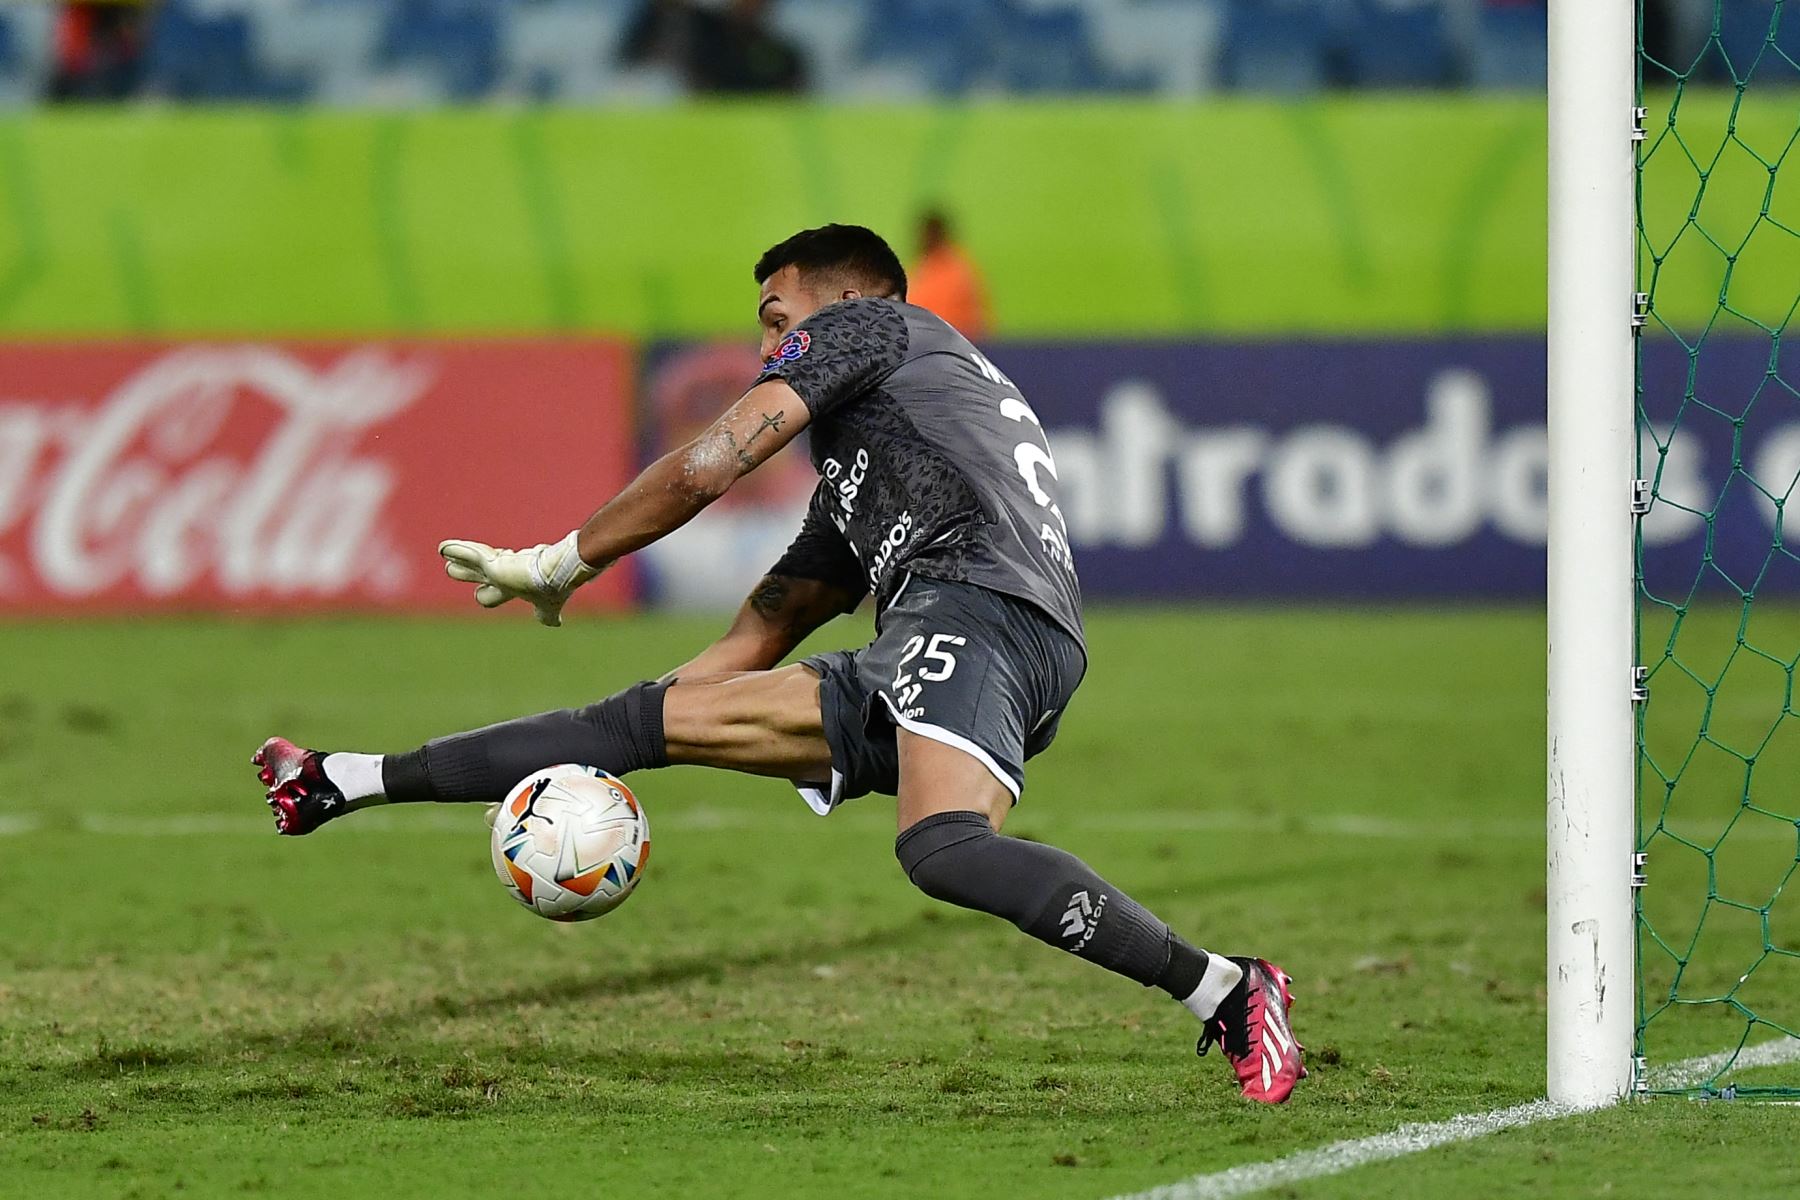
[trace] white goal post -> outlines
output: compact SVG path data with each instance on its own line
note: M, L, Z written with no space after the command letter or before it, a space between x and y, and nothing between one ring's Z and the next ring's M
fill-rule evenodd
M1631 892L1634 842L1633 579L1632 482L1635 474L1634 277L1635 229L1633 123L1635 96L1635 0L1550 0L1548 83L1548 489L1547 1094L1552 1101L1583 1106L1605 1105L1629 1093L1633 1080L1635 918Z

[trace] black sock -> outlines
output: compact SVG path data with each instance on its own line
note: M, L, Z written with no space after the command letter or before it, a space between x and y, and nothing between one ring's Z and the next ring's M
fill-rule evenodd
M1105 882L1081 860L1055 847L998 835L981 814L970 811L941 813L914 824L896 839L896 854L914 884L934 898L1004 918L1028 934L1145 985L1160 987L1178 1000L1187 999L1199 985L1209 956L1174 935L1167 925L1121 891Z
M1196 991L1206 971L1209 959L1208 953L1189 944L1171 930L1170 937L1170 958L1163 971L1153 983L1177 1000L1185 1000Z
M569 762L589 764L619 776L635 770L662 767L668 763L663 731L663 703L668 684L643 682L587 707L548 712L434 740L411 752L383 757L383 785L389 801L497 802L526 775L547 766Z

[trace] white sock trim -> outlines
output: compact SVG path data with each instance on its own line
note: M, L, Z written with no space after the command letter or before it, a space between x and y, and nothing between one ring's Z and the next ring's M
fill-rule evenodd
M1179 1002L1202 1021L1210 1019L1215 1013L1219 1005L1243 978L1243 969L1226 957L1209 953L1207 966L1199 985L1191 995Z
M343 794L347 801L355 801L383 795L382 755L351 753L332 753L325 756L322 766L327 777Z

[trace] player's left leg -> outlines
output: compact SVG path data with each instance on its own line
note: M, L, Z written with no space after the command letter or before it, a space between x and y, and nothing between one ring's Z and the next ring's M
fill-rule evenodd
M1246 1097L1272 1104L1285 1101L1305 1069L1285 1013L1291 1000L1285 975L1263 960L1219 956L1191 946L1153 914L1072 854L1042 843L1003 836L1000 830L1015 798L1011 790L971 753L903 728L898 732L899 784L896 855L912 882L932 898L1004 918L1027 934L1144 985L1161 988L1203 1021L1202 1053L1215 1041L1222 1045Z
M492 803L530 772L562 762L591 763L617 775L670 765L702 765L814 784L831 778L831 752L822 728L818 674L802 665L768 671L714 676L668 684L644 681L590 706L547 712L437 739L406 753L387 755L321 753L272 737L254 756L280 831L304 835L330 819L376 804L430 801Z
M1146 986L1159 987L1205 1022L1202 1047L1222 1041L1247 1096L1273 1104L1285 1100L1304 1070L1286 1018L1288 995L1285 976L1261 960L1228 958L1191 947L1165 923L1074 855L1038 842L1005 837L999 832L1015 798L986 765L964 750L903 729L898 732L899 774L896 855L913 883L933 898L1004 918L1029 935Z
M1300 1049L1287 1024L1287 976L1263 960L1210 954L1177 937L1169 926L1078 858L1053 846L1005 836L999 831L1024 785L1024 762L1048 748L1086 670L1081 642L1027 602L971 585L921 578L884 613L880 637L851 664L823 663L826 728L851 778L848 795L868 788L852 744L884 737L892 748L899 834L894 850L911 881L932 897L1006 919L1023 932L1144 985L1160 987L1203 1022L1201 1050L1221 1041L1247 1097L1282 1102L1302 1073Z

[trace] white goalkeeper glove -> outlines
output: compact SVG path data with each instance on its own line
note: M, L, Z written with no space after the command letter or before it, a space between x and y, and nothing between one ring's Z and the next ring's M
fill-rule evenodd
M542 544L522 550L498 549L482 543L462 540L446 540L437 549L446 562L446 575L457 581L476 584L475 599L484 607L493 608L517 598L532 604L539 622L550 627L561 626L561 609L573 591L601 573L581 559L576 547L578 532L572 532L555 544Z

